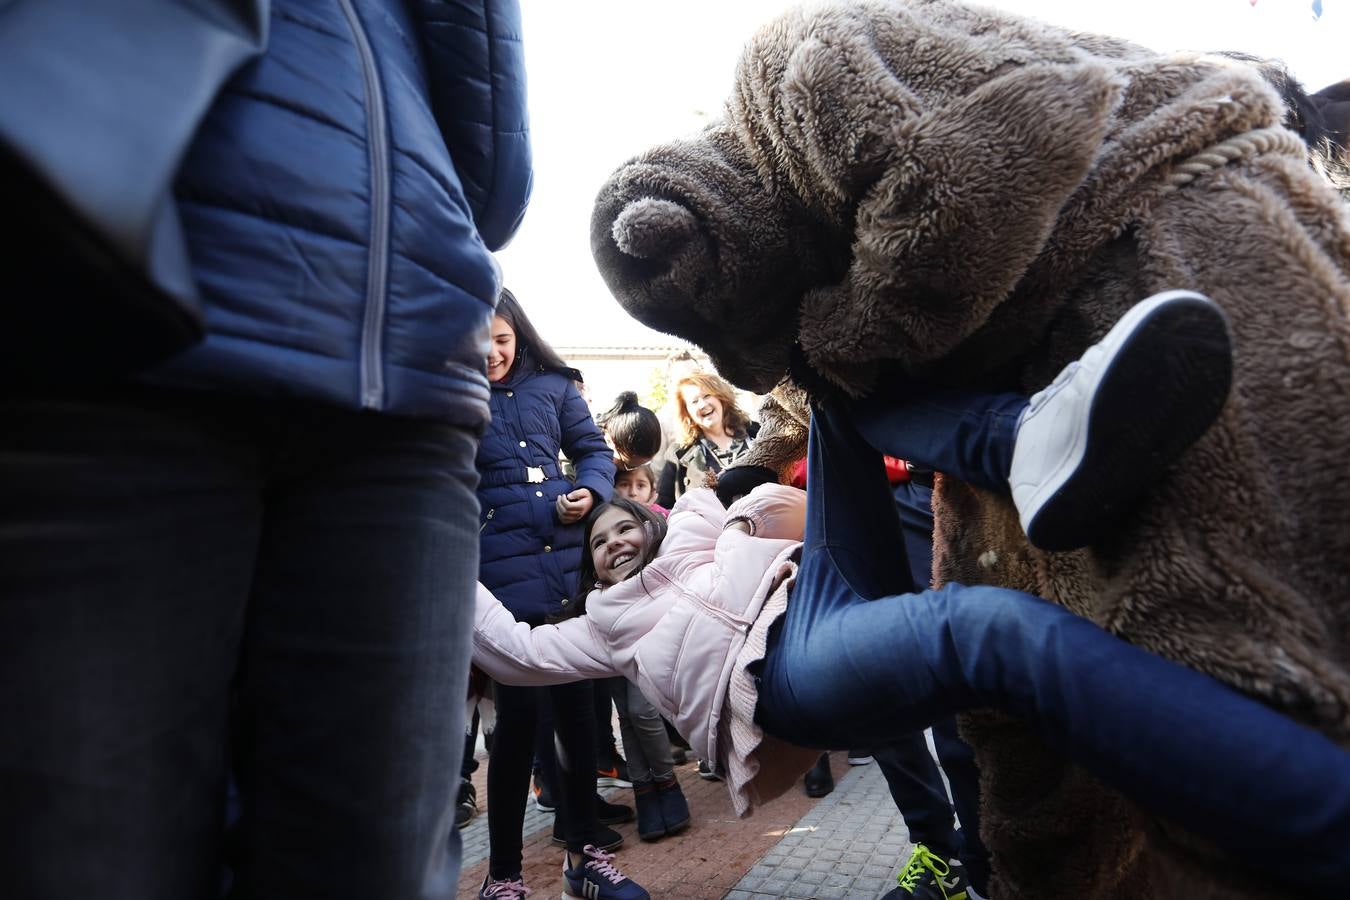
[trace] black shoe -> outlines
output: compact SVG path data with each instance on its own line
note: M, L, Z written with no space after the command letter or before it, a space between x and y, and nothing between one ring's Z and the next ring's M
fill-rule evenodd
M687 801L676 778L674 774L656 782L657 794L667 834L672 835L679 833L689 826L691 817Z
M540 774L535 772L532 791L535 807L542 812L555 812L557 805L552 790L542 778Z
M722 779L712 768L707 761L700 759L698 763L698 774L700 778L710 781L721 781Z
M477 814L476 799L476 789L470 780L462 779L458 794L455 812L455 828L462 828Z
M607 750L602 750L597 765L597 787L611 787L632 788L632 783L626 761L618 753L616 748L611 745Z
M624 841L623 835L611 828L601 825L592 840L586 842L602 850L607 851L620 847ZM555 846L566 847L567 843L559 820L555 819L551 841Z
M623 804L610 803L598 794L596 798L597 818L601 824L608 825L625 823L633 820L634 812L632 808Z
M633 788L636 808L638 836L642 841L656 841L667 834L656 786L654 782L636 783Z
M834 790L835 784L830 768L830 763L828 753L824 753L819 758L816 763L804 776L805 791L808 797L817 798L826 796Z

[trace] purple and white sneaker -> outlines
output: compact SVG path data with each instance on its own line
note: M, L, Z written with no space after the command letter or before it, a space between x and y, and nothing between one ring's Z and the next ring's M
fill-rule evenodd
M583 849L584 861L574 869L569 867L569 857L565 852L563 876L564 885L563 900L650 900L650 894L642 887L619 871L612 862L616 857L589 844Z

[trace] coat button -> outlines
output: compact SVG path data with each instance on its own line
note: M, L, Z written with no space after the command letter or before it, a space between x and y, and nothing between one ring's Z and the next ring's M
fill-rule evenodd
M543 495L542 491L536 491L536 496L541 498L544 496Z
M513 391L509 390L505 393L507 397L513 397L514 395Z
M543 549L545 553L551 552L551 545L545 545Z
M523 448L527 446L527 442L523 440L519 442L519 446Z

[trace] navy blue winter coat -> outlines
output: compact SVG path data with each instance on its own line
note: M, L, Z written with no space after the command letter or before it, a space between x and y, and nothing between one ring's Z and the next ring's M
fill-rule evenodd
M516 362L508 377L491 386L491 424L478 449L477 466L481 479L478 491L481 518L479 579L521 621L540 622L545 616L563 611L562 601L575 595L581 556L582 524L562 525L557 519L555 499L579 486L591 489L598 503L611 498L615 471L610 450L571 378L551 371L540 371L526 356ZM558 456L560 448L576 468L575 485L561 473ZM544 481L530 482L530 466L543 471Z
M207 339L149 375L156 383L308 398L347 407L442 418L480 428L487 419L486 332L500 284L489 251L507 243L524 213L531 181L519 9L515 0L447 3L430 0L273 0L267 51L230 80L199 129L179 176L176 192L195 274L205 306Z

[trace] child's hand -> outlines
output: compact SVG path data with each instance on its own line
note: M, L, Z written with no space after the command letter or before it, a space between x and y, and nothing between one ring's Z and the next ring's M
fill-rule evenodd
M558 496L556 503L556 509L559 520L564 524L571 524L581 519L591 510L594 501L593 496L587 488L579 488L567 494Z

